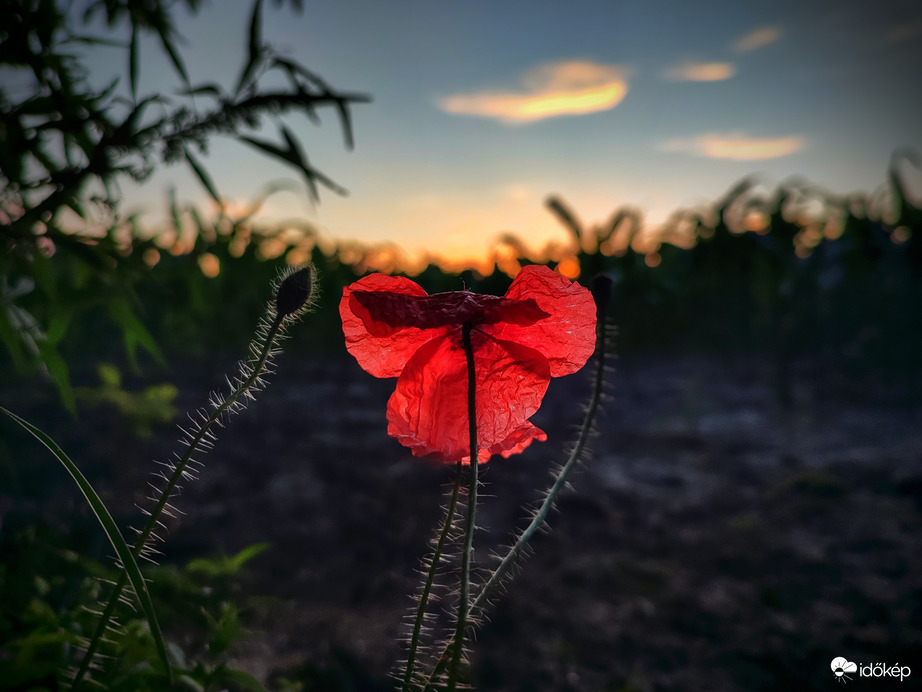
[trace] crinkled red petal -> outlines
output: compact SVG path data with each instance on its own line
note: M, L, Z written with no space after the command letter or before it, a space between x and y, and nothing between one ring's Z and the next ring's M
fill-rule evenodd
M356 292L382 292L396 300L426 296L425 290L413 281L402 277L393 277L381 274L373 274L363 278L344 289L340 309L347 349L367 372L377 377L398 377L406 364L418 349L430 340L444 334L446 327L439 330L426 330L410 327L396 329L376 317L354 296Z
M551 376L557 377L575 372L583 366L594 351L596 335L596 307L589 290L545 266L531 265L522 268L504 297L517 300L531 298L548 317L528 325L498 323L485 328L499 338L526 346L540 352L549 362Z
M359 290L353 287L351 303L355 306L352 311L364 317L370 333L375 336L387 336L405 328L431 329L447 326L461 327L464 323L487 324L498 322L508 322L521 325L529 325L547 317L534 300L511 300L506 298L460 291L417 296L384 291Z
M388 403L387 416L389 422L388 433L410 449L417 456L429 456L447 462L470 461L467 405L467 363L458 329L454 334L442 336L422 346L407 364ZM475 366L478 439L478 459L485 461L494 453L509 455L521 451L534 439L544 440L546 435L526 420L539 408L550 379L548 363L540 353L515 343L498 340L475 329L472 333Z
M520 453L535 440L541 441L545 441L547 437L546 433L529 422L527 422L514 431L503 442L493 445L490 449L491 454L500 454L505 458ZM478 456L478 461L485 461L479 451Z

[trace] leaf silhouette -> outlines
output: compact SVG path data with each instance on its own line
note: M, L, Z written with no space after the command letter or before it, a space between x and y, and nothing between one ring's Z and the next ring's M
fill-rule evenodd
M249 28L248 55L248 60L238 80L235 93L240 94L246 86L248 86L262 58L264 50L262 42L262 21L261 12L262 0L255 0Z
M129 49L129 80L132 100L137 100L137 89L139 65L139 44L138 29L137 25L133 25L131 35Z
M546 205L557 217L564 225L569 232L574 236L577 246L581 247L583 233L580 224L567 206L560 199L555 196L549 196L546 201Z
M220 196L209 174L194 157L187 147L182 150L186 159L193 171L197 176L212 198L219 206L223 206Z

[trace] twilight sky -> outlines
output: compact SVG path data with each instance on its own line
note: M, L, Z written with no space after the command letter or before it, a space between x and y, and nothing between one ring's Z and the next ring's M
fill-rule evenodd
M335 113L321 111L321 128L298 116L287 119L302 140L313 164L351 192L347 198L323 191L320 205L312 206L302 183L269 199L263 217L308 219L325 236L369 242L394 241L413 254L426 250L454 258L479 255L498 233L514 231L536 249L565 232L542 204L549 192L563 196L584 223L601 223L622 204L639 205L653 226L678 207L711 202L746 174L761 173L770 185L797 174L834 192L871 191L883 183L891 152L904 145L922 153L922 6L915 0L757 0L753 1L579 0L574 2L470 0L306 0L303 14L266 2L263 39L315 71L339 90L368 93L374 102L353 107L356 149L346 153ZM232 89L245 49L250 2L211 2L180 24L192 84L217 81ZM222 195L233 200L249 200L269 181L297 175L229 139L214 144L206 162ZM165 189L175 184L180 200L207 205L206 195L190 172L180 165L159 170L141 189L124 184L126 209L144 209L151 228L165 218ZM140 94L180 86L156 41L142 50ZM125 73L123 53L95 48L90 61L94 80ZM277 129L268 121L259 136L278 141Z

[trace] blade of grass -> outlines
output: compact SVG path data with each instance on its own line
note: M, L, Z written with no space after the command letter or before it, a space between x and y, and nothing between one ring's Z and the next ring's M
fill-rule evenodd
M64 467L79 487L101 525L122 564L133 589L146 617L160 657L171 683L173 682L173 673L154 607L146 583L129 546L102 500L76 465L48 435L32 424L1 406L0 411L17 423L46 447Z

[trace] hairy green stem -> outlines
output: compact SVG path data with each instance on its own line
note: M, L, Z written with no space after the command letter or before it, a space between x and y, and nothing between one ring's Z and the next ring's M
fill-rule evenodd
M222 416L236 404L257 382L264 369L271 354L273 345L283 323L283 316L277 315L267 332L261 349L250 367L250 373L239 386L230 393L227 398L214 409L189 442L185 452L161 492L159 499L151 511L145 527L139 534L132 551L133 555L137 560L151 536L173 492L183 475L193 455L214 424L219 422ZM100 645L106 629L109 625L118 602L127 584L127 576L123 571L103 612L72 683L72 688L76 689L88 671Z
M456 477L447 508L444 524L439 534L432 556L425 583L419 599L411 637L403 684L403 692L410 692L413 671L428 600L434 583L436 571L455 517L461 483L461 462L459 462Z
M600 314L597 330L597 344L596 361L591 394L577 439L566 462L557 473L541 505L534 514L530 523L523 531L477 594L470 607L469 616L471 620L477 620L525 548L528 542L546 521L560 493L566 485L573 470L581 459L592 431L604 388L604 380L606 345L604 321ZM434 683L444 671L449 650L453 648L457 651L459 637L457 633L445 644L432 671L423 686L424 691L433 688Z
M468 385L468 405L470 472L468 492L468 506L465 524L464 542L461 555L460 582L456 630L454 636L454 646L448 683L448 692L454 692L458 679L470 609L469 593L470 589L470 567L473 550L473 536L475 528L478 482L478 440L476 410L476 375L471 335L472 327L471 323L465 323L462 328L462 339L467 363Z

